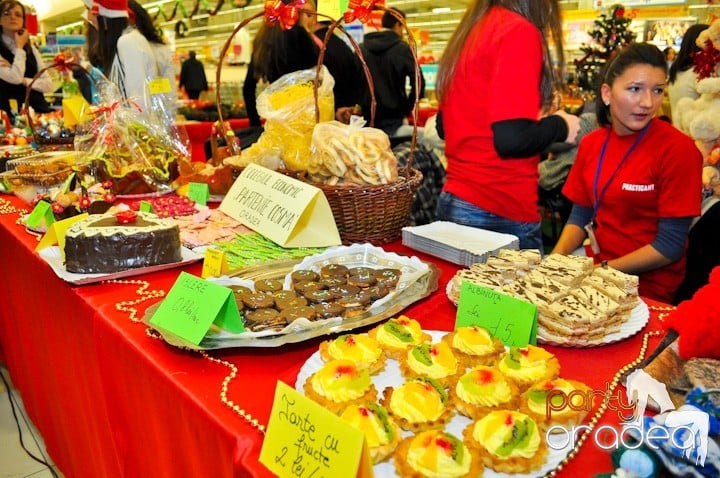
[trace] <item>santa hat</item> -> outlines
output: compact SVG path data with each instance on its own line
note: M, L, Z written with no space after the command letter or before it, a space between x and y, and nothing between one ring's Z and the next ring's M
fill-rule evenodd
M127 0L83 0L86 6L97 15L103 16L109 18L117 18L128 17L128 4Z

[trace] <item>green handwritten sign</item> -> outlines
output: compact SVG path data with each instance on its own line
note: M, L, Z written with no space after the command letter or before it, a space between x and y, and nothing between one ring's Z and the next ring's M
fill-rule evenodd
M213 323L224 329L234 332L242 332L244 329L234 297L230 289L202 279L182 271L178 278L150 321L151 325L172 333L185 340L198 345Z
M272 410L259 459L273 474L281 478L360 477L372 477L371 463L363 432L279 380L276 387Z
M484 327L497 337L507 346L524 346L528 344L536 344L537 324L537 306L485 287L480 286L468 281L464 281L461 286L459 303L457 311L455 328L465 326L476 325Z
M51 204L46 201L39 201L28 216L26 220L26 226L33 228L38 226L44 218L45 224L49 227L55 220L51 205Z
M187 196L198 204L205 206L209 198L209 187L207 183L198 183L191 182L189 185Z
M141 201L139 206L139 210L143 212L153 213L155 212L153 208L151 203L147 201Z

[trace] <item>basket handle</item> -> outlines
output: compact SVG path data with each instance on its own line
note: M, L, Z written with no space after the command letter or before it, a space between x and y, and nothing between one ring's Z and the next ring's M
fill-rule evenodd
M330 17L315 12L316 16L322 16L333 20L325 36L320 53L314 87L314 94L316 114L316 122L319 122L319 107L318 98L319 76L319 66L323 64L324 55L329 39L337 27L345 34L361 62L368 84L371 100L370 126L373 128L376 110L376 101L372 77L361 50L354 38L349 34L341 24L349 18L353 21L357 19L364 23L367 19L363 14L359 14L350 9L338 19L334 20ZM419 98L421 79L421 72L417 56L417 48L415 40L408 27L404 17L393 10L381 5L375 5L374 0L369 0L369 5L367 1L357 7L364 11L381 10L389 12L400 22L407 35L408 41L415 66L414 80L415 84L415 98L413 110L413 130L410 151L406 164L408 174L411 167L415 149L417 145L417 130Z
M78 63L71 61L66 61L62 55L57 55L54 60L53 63L39 70L28 85L26 89L26 93L23 108L27 118L28 125L33 132L35 131L35 126L33 122L30 106L30 97L34 83L47 71L51 69L57 69L60 71L70 70L73 68L80 68L90 75L90 71L86 68Z

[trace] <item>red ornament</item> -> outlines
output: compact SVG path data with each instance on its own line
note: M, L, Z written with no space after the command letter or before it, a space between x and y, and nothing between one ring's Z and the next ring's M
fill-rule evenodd
M134 223L137 218L137 212L130 210L126 210L124 211L120 211L114 214L116 219L119 224L127 224Z
M54 57L53 62L55 65L58 71L66 71L67 69L67 65L66 65L69 61L65 56L63 53L59 53Z
M85 209L89 208L92 202L90 198L87 196L83 196L78 200L78 205L81 209Z

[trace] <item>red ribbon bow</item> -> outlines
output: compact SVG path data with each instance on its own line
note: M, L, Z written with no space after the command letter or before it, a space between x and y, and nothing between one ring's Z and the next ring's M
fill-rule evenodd
M62 72L67 71L69 67L68 63L70 63L72 59L67 59L63 53L59 53L54 57L53 62L56 67L58 71Z
M283 30L289 30L296 24L299 18L299 12L306 2L306 0L296 0L290 4L286 4L281 0L266 0L265 5L265 21L270 25L278 23Z
M343 17L346 24L352 23L353 21L358 20L363 23L367 23L371 18L372 11L374 10L377 0L350 0L348 6L349 10L344 13Z

